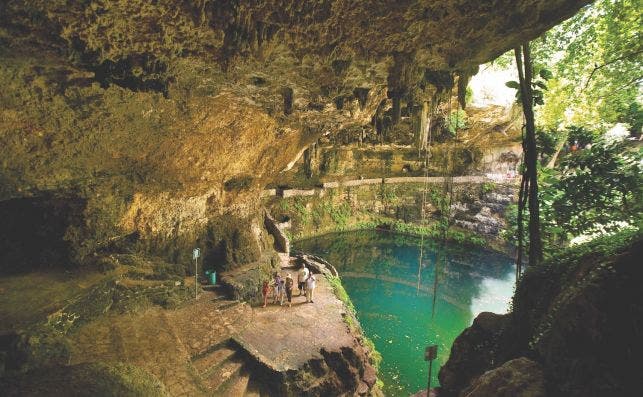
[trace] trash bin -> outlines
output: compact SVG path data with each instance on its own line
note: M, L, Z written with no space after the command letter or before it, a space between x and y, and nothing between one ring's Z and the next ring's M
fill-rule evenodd
M210 284L215 285L216 283L216 271L212 270L206 270L205 272L206 276L210 283Z

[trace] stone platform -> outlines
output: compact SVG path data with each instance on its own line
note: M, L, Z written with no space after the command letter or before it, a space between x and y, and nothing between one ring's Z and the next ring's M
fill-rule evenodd
M306 303L304 295L298 296L298 290L294 290L292 307L288 307L287 302L282 306L278 304L270 304L265 308L255 308L252 326L247 327L233 338L238 342L255 357L275 371L281 372L300 368L311 359L322 358L321 350L339 350L343 346L350 346L354 339L343 319L346 313L342 302L337 299L333 293L332 288L324 277L318 275L317 287L315 291L314 303ZM292 273L294 280L297 274Z
M305 298L295 288L292 307L272 303L267 308L253 307L241 301L230 300L213 291L202 292L197 299L178 309L171 310L155 307L133 314L108 314L82 327L71 335L73 350L70 364L90 363L99 361L109 363L123 362L138 366L158 378L165 386L170 396L197 396L220 395L230 396L327 395L343 394L356 395L368 394L376 382L376 372L369 362L369 353L360 342L361 336L358 329L349 327L345 317L352 315L335 295L329 281L319 273L314 303L305 303ZM287 258L282 258L283 273L289 271L296 280L296 270L291 267Z

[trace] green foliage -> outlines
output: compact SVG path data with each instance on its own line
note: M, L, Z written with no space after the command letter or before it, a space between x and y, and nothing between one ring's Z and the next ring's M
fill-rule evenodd
M347 224L352 214L352 209L349 203L343 202L338 205L329 205L325 207L327 211L330 215L333 221L340 229L344 228Z
M451 136L455 136L456 132L459 130L467 128L468 116L464 110L458 109L459 110L452 111L447 118L447 128Z
M444 233L444 226L440 223L436 223L426 226L398 221L393 222L389 221L380 222L378 226L387 225L394 232L408 235L429 237L435 239L439 239L443 237ZM447 232L446 238L450 241L465 245L485 247L486 243L485 239L480 237L476 234L465 230L461 230L450 227Z
M641 213L641 197L643 197L643 150L628 150L624 143L613 143L597 142L589 149L581 150L566 157L561 164L561 173L557 180L551 180L541 194L542 207L551 207L551 218L548 223L557 225L570 234L577 235L594 231L598 228L614 229L616 221L634 222Z
M481 190L483 194L489 193L493 191L496 187L496 184L493 182L483 182L481 186Z
M624 122L629 124L633 133L639 133L643 118L640 109L640 95L641 71L643 67L643 43L640 29L643 12L640 0L598 0L570 19L555 27L533 43L534 57L539 62L551 65L557 75L551 82L549 91L544 94L545 106L538 110L538 119L540 124L554 129L571 124L583 125L595 128L605 124Z
M379 370L382 359L382 355L376 348L374 342L370 338L365 335L362 336L362 341L369 351L369 360L371 364L378 372ZM384 384L378 378L378 384L381 389Z
M581 126L570 126L566 128L567 136L567 143L570 145L576 144L579 148L583 148L587 145L596 143L600 137L600 133L595 130L591 130Z
M465 96L465 103L468 104L473 100L473 94L474 96L473 90L471 87L467 86Z
M299 197L294 199L293 207L297 216L297 218L302 225L306 225L310 224L312 219L312 215L308 209L305 200Z
M551 71L539 65L534 65L532 84L533 105L544 105L544 93L548 88L546 82L554 76ZM505 85L510 88L517 89L516 96L517 101L520 101L521 96L520 85L518 81L508 81Z
M543 161L547 159L555 153L559 143L562 138L561 134L557 131L551 131L543 129L536 129L536 135L537 151L540 157L541 161Z
M389 204L397 200L396 187L394 186L389 185L385 184L381 184L379 192L379 199L383 202Z
M539 173L539 193L541 230L545 246L550 250L567 244L575 236L608 233L623 227L626 222L636 228L641 220L643 190L643 150L629 148L626 143L607 143L599 139L592 145L591 149L582 149L564 156L557 169L540 168ZM517 225L517 205L510 205L506 211L507 227L502 235L510 244L515 244ZM593 133L585 131L576 136L593 137ZM528 208L526 212L525 218L528 218ZM527 227L527 222L522 226Z
M321 198L315 197L298 197L287 199L281 199L276 205L281 213L281 215L286 215L292 219L294 229L291 233L291 237L300 238L314 233L334 231L342 231L348 229L350 222L358 215L354 211L349 202L341 199L333 194L329 194Z
M339 277L331 276L333 275L327 275L326 277L333 289L333 291L337 298L340 299L353 314L355 313L355 308L348 294L344 288Z

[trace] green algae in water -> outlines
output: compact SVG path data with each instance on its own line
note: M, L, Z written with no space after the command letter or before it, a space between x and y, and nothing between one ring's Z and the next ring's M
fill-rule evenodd
M387 396L406 396L427 387L428 364L424 360L424 350L427 345L438 344L438 357L433 366L432 386L439 386L437 375L441 365L446 362L454 339L469 325L477 314L483 311L506 312L513 292L514 270L511 258L477 248L450 245L440 253L439 244L431 240L425 240L422 267L418 273L418 264L420 239L401 235L374 231L335 233L297 242L294 249L321 256L337 267L344 286L356 308L358 317L366 335L372 339L383 358L379 374L385 385L384 391ZM437 281L435 284L435 264L439 257ZM434 308L433 289L437 291Z

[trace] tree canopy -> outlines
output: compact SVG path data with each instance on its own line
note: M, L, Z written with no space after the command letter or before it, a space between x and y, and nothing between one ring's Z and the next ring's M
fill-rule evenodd
M572 18L556 26L532 43L534 66L540 68L545 66L553 72L553 77L547 81L547 89L544 93L544 105L537 108L536 121L539 126L553 130L572 125L588 127L593 130L602 129L615 123L627 123L633 133L640 134L643 121L643 38L640 30L643 25L643 0L599 0L584 8ZM511 54L507 53L496 62L502 65L511 62Z
M549 31L535 43L535 57L539 62L553 66L555 79L549 83L549 90L545 95L545 105L540 110L539 119L541 125L553 128L571 124L598 127L619 122L629 124L632 131L640 133L643 112L641 108L641 83L643 79L643 39L640 34L643 21L643 2L639 0L599 0L581 11L574 17Z

